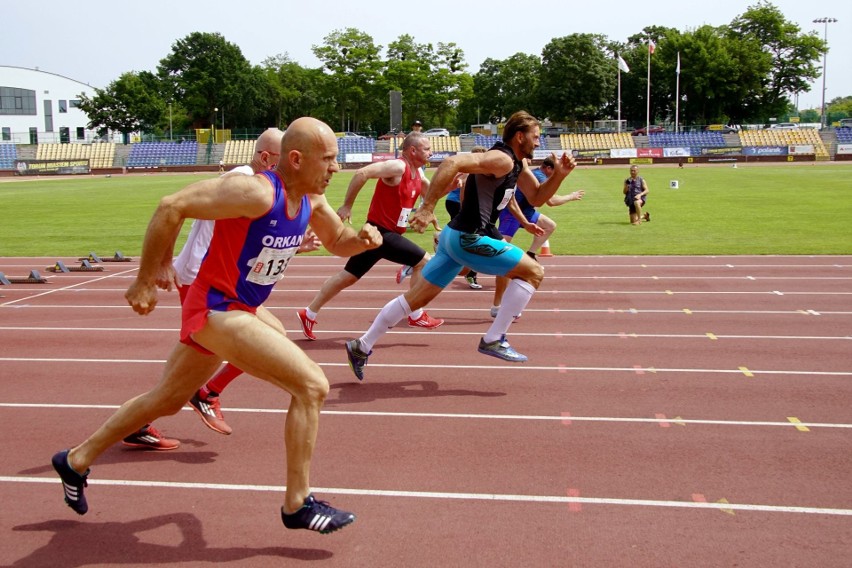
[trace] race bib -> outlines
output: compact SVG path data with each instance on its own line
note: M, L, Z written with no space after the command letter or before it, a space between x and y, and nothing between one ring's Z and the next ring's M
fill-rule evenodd
M502 211L508 204L515 192L515 187L506 188L503 198L497 207L497 211L498 210Z
M247 281L259 285L272 285L282 278L291 258L295 255L299 247L292 247L284 249L279 249L264 247L256 259L249 263L252 268L246 278Z
M402 208L397 223L397 227L407 228L409 224L409 216L413 208Z

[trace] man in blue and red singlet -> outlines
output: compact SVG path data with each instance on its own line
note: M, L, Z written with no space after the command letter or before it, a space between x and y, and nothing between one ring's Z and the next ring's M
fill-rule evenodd
M341 271L327 279L307 307L297 312L303 333L309 340L316 340L313 329L317 322L317 316L322 307L343 290L359 281L381 259L413 267L412 284L419 280L421 269L431 257L419 246L402 235L407 231L409 215L413 210L423 187L428 188L429 183L421 167L428 161L431 154L431 140L420 132L412 132L405 137L400 158L370 164L359 169L352 177L343 204L336 213L344 222L350 220L352 207L358 194L369 179L378 179L367 215L367 223L375 227L383 236L382 246L351 257ZM432 318L422 309L411 313L408 318L409 326L431 329L439 327L445 320Z
M66 503L78 514L86 514L88 507L84 492L90 465L113 444L158 417L177 413L225 360L291 394L284 434L287 461L286 491L280 517L287 528L331 532L352 523L355 516L314 498L310 491L309 473L321 408L330 386L320 367L283 334L283 326L265 310L258 310L286 269L309 224L324 245L333 255L350 256L381 245L381 235L369 224L357 232L343 224L323 196L333 175L338 171L336 138L330 126L307 116L293 121L282 140L277 170L250 176L234 175L201 181L162 199L146 231L138 276L124 296L135 312L145 316L157 306L157 287L170 289L175 279L171 253L185 218L216 219L209 250L183 304L180 340L170 355L160 382L150 391L128 401L82 444L55 454L51 462L63 482Z

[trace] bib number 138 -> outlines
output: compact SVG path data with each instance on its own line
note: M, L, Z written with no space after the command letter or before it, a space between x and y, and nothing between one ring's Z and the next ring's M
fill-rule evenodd
M276 249L265 247L252 264L252 269L247 275L246 280L253 283L261 285L272 285L282 278L291 258L292 258L298 249L298 247L293 247L285 249Z

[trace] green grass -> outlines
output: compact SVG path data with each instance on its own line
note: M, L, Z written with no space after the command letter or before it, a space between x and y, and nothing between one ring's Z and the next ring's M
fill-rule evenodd
M581 167L565 181L559 193L585 189L585 199L556 208L542 207L542 211L560 224L550 243L554 254L601 255L848 254L852 252L852 164L771 165L767 166L688 166L682 169L666 166L641 166L640 173L648 182L651 191L646 205L653 221L637 227L629 224L621 189L629 168ZM0 183L0 256L82 256L91 251L108 256L118 249L126 255L139 255L145 230L159 198L210 174L190 175L137 175L93 176ZM341 203L352 172L336 174L327 196L334 209ZM362 193L353 212L353 219L365 219L372 183ZM412 238L426 248L431 246L431 235L412 234ZM531 237L520 232L514 242L526 247ZM442 225L448 219L442 202L437 209ZM670 189L670 180L678 180L679 189Z

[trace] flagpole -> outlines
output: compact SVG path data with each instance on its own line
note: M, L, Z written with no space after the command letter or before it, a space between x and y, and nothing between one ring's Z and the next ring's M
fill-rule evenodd
M646 130L645 135L649 137L650 131L650 94L651 90L650 85L650 75L651 53L650 42L651 40L649 36L649 42L647 52L647 89L646 102L647 106L646 115Z
M617 98L617 114L618 124L617 131L621 133L621 67L619 62L617 60L617 65L618 73L617 77L618 81Z
M680 68L680 55L679 50L677 56L676 79L676 103L675 126L675 132L678 133L679 131L679 90Z

